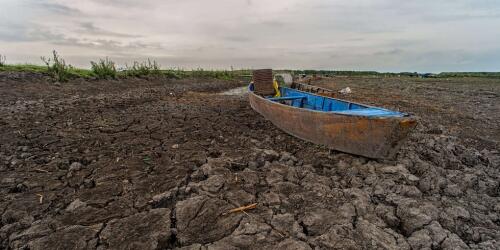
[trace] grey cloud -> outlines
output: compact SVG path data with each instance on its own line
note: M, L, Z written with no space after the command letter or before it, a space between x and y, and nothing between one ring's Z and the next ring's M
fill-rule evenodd
M114 51L127 49L150 49L157 50L162 49L161 44L155 43L151 43L140 41L123 42L118 40L108 39L98 39L78 38L59 33L54 32L47 28L37 24L33 24L28 26L16 25L10 25L8 30L2 25L0 28L0 41L15 42L34 42L38 41L43 42L48 42L55 45L60 45L76 47L81 47L92 48L102 50L114 50ZM121 37L133 37L131 36L118 36Z
M287 25L285 22L277 20L265 20L267 21L263 21L257 24L261 25L266 26L274 28L278 28L283 27Z
M25 41L29 40L27 37L26 33L27 29L25 25L22 25L10 23L0 23L0 41L13 42L21 41Z
M40 8L45 10L49 12L66 15L70 15L81 14L81 13L82 12L77 9L69 7L68 6L56 3L52 3L40 1L32 1L32 3L36 5Z
M0 17L0 47L16 48L6 53L30 52L32 46L39 48L57 46L76 58L80 54L119 56L124 59L156 56L162 60L162 65L221 67L243 67L328 68L397 71L409 71L420 70L433 71L469 68L500 68L500 61L491 55L499 55L500 45L496 40L500 35L500 31L494 27L500 26L500 5L497 0L422 0L416 1L382 0L373 1L363 0L310 0L306 1L292 0L221 0L208 2L204 0L169 1L155 0L90 0L82 1L60 0L25 0L21 1L5 1L10 11ZM23 5L18 2L31 2Z
M127 48L134 48L147 49L160 50L165 48L159 43L151 43L140 41L133 41L135 42L131 42L126 45Z
M426 20L434 22L447 21L460 21L478 19L500 19L500 12L496 13L458 13L454 14L444 15L429 16Z
M18 25L20 24L10 24L6 25L0 25L0 41L15 42L45 41L50 41L64 39L64 35L54 33L36 24Z
M139 41L127 42L123 42L115 40L109 39L83 39L71 37L63 37L57 40L52 40L52 43L56 45L62 45L76 47L80 47L96 49L106 51L111 51L118 52L120 51L149 49L158 50L162 49L162 45L155 43L148 43Z
M55 41L64 40L66 37L62 34L55 33L47 29L44 29L40 27L35 27L37 28L30 29L27 33L27 37L29 41Z
M380 51L373 53L374 56L388 56L386 55L390 56L399 55L403 53L404 51L400 49L390 49L392 50Z
M80 29L78 29L78 32L83 32L81 33L99 36L109 36L116 37L133 38L137 38L142 36L132 34L128 34L115 32L106 30L99 27L96 27L94 23L90 22L84 22L80 24Z
M74 46L91 48L109 50L114 50L118 49L122 47L120 42L112 40L97 39L97 40L80 39L74 38L66 38L62 39L53 42L53 44L58 45Z
M224 36L223 39L229 41L241 43L247 43L251 41L252 39L250 37L244 36L240 36L234 35L236 36Z
M155 1L153 0L104 0L106 1L98 0L87 0L97 3L101 5L111 6L120 7L141 7L154 5Z

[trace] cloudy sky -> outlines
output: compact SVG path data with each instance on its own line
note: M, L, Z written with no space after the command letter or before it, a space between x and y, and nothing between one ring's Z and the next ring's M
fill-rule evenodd
M136 60L151 58L158 60L163 67L204 68L263 68L261 67L359 70L436 72L443 71L500 71L500 0L425 0L413 1L389 0L169 0L0 0L0 54L6 55L9 63L40 63L40 55L48 56L54 48L71 64L81 67L89 67L89 61L108 56L120 64Z

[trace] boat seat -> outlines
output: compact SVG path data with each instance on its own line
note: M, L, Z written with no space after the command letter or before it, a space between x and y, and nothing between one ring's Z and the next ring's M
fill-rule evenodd
M303 99L307 98L306 96L298 95L297 96L293 96L279 97L268 98L268 100L275 101L281 101L290 100Z
M381 109L373 108L361 108L359 109L353 109L349 110L335 111L336 113L347 114L355 115L368 116L375 116L379 117L382 116L401 117L402 115L401 113L393 111Z

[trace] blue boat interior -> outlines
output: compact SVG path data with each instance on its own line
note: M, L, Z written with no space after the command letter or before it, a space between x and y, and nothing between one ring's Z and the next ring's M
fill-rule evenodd
M393 111L382 108L368 106L350 102L329 97L321 96L306 92L286 87L280 87L281 97L266 97L266 99L295 107L319 111L350 115L374 117L402 117L407 115L401 112Z

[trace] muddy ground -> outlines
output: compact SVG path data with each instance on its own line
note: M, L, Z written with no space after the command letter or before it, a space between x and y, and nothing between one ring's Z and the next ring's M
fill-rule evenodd
M488 79L344 78L340 77L317 81L318 85L338 89L349 86L354 92L344 98L412 112L419 117L419 124L394 161L378 161L336 152L300 140L281 132L251 109L245 96L217 94L223 91L243 85L243 81L225 81L206 79L127 79L116 81L89 81L77 79L65 84L55 84L42 75L27 73L0 73L0 248L13 249L385 249L500 249L499 147L500 81ZM257 208L238 213L226 213L231 209L257 202Z

